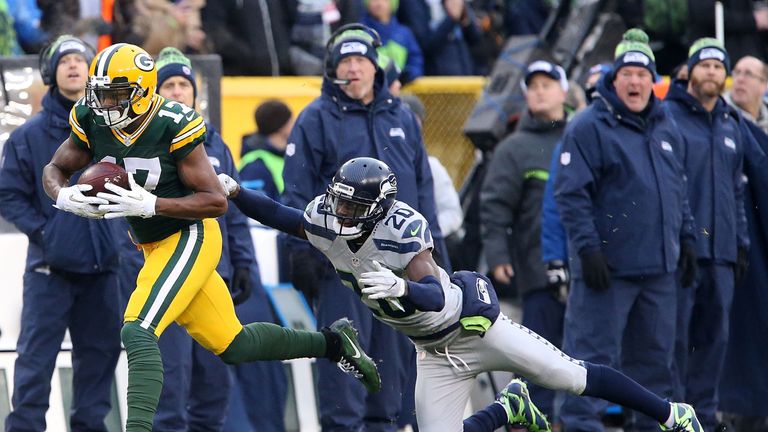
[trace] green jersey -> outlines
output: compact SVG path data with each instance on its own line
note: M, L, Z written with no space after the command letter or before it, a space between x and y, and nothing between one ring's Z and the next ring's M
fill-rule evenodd
M206 130L203 118L191 108L181 103L168 100L156 94L149 108L149 113L132 134L106 127L101 117L88 108L82 98L73 107L70 113L71 139L80 147L90 153L95 161L108 161L122 166L129 172L133 173L135 181L145 189L162 198L175 198L189 195L193 192L184 185L179 176L177 162L185 157L198 145L205 141ZM161 240L196 221L159 216L149 218L129 217L127 219L138 242L147 243Z

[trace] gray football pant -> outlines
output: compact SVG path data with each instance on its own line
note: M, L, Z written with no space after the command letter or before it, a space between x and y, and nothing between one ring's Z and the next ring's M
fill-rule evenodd
M461 431L464 411L476 376L482 372L495 371L506 371L525 376L529 380L543 387L581 394L586 386L586 370L580 362L571 358L532 331L519 324L513 322L502 314L483 337L463 331L462 335L447 346L425 348L417 347L416 413L420 432L442 432Z

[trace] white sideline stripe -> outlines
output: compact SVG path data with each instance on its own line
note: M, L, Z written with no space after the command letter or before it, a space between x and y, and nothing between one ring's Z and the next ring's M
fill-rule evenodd
M142 328L148 329L156 314L162 306L172 287L188 262L197 239L197 225L196 223L189 226L189 236L181 256L166 280L163 284L145 319L141 323Z

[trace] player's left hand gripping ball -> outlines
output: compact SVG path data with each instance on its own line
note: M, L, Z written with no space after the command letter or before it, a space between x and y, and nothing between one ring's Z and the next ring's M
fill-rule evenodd
M111 219L121 217L137 217L148 218L155 215L155 206L157 197L140 186L135 181L132 173L128 173L129 179L130 190L125 189L113 183L106 183L105 188L114 193L98 193L97 197L109 200L109 204L100 205L99 209L108 212L103 216L107 219Z
M370 299L375 300L385 298L396 298L401 297L405 294L406 286L405 280L397 276L390 269L383 267L378 261L372 261L376 270L362 273L359 282L365 286L361 291L365 295Z

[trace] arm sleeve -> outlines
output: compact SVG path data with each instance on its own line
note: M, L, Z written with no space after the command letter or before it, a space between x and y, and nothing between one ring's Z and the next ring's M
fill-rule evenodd
M403 298L417 309L423 311L432 311L436 312L442 310L445 305L445 299L443 290L439 280L434 276L428 275L417 282L411 281L406 281L408 289L408 293Z
M45 225L47 219L36 205L35 186L40 179L35 178L35 170L31 163L31 156L29 152L29 146L24 145L16 134L12 134L8 141L4 144L2 158L3 162L0 171L0 215L14 225L31 240L37 240L41 231Z
M600 238L595 223L594 216L593 197L596 192L596 185L599 180L599 172L601 163L600 148L601 144L596 132L594 125L586 124L578 128L574 127L563 137L563 150L560 157L560 171L555 182L555 198L568 238L577 253L585 251L597 251L601 248Z
M742 119L739 123L743 140L742 155L737 168L734 172L734 178L736 205L737 241L738 247L746 249L750 246L749 233L746 216L745 201L745 192L747 179L745 175L745 162L748 152L754 153L760 151L756 141L746 125L746 120Z
M544 262L548 262L556 260L560 260L568 263L567 240L565 229L562 224L559 211L554 196L554 187L555 181L559 172L560 160L560 154L562 150L562 144L558 143L553 153L550 166L550 175L546 184L542 204L541 238L542 252L542 258Z
M480 193L481 205L480 211L481 225L481 233L484 251L490 270L501 264L511 263L511 256L508 247L508 231L515 224L515 211L522 194L523 184L523 176L513 155L514 148L509 141L498 144L497 149L491 160L489 168Z
M245 215L262 223L270 227L295 236L298 236L303 225L304 221L303 211L283 205L273 200L260 192L254 191L241 187L240 192L232 201Z
M768 136L757 126L750 122L747 125L755 139L745 150L745 158L744 171L748 177L747 197L751 205L747 210L751 216L752 226L751 235L760 242L768 243L768 234L764 228L768 226L768 211L762 211L768 207L768 157L765 155L768 150Z
M680 151L675 153L681 155L678 159L680 164L680 172L682 172L683 190L688 191L683 198L681 206L682 210L682 221L680 237L680 242L683 243L683 242L695 244L696 240L695 223L689 200L690 191L687 176L685 175L688 146L687 142L683 136L679 136L679 142L681 143L681 147ZM674 122L674 118L670 120Z
M235 268L240 268L249 267L255 260L255 253L247 217L235 206L229 206L225 216L225 222L227 226L227 239L229 247L231 265ZM237 181L239 181L237 172L229 149L226 144L221 141L221 145L223 148L221 164L222 171Z

